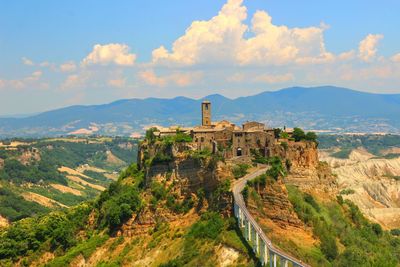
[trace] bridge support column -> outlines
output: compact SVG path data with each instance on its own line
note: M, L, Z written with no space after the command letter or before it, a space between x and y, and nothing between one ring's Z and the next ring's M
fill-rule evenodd
M248 225L246 221L244 219L243 223L244 221L244 234L245 240L249 241L247 240L249 240L248 237Z
M263 243L263 247L262 252L264 260L264 264L265 266L268 262L268 250L267 245L264 241Z
M252 240L252 226L249 220L248 223L248 241L251 242Z
M260 244L259 236L258 232L255 231L255 236L256 234L255 239L255 251L256 255L260 255L260 246L259 242Z
M283 267L288 267L288 262L289 264L288 260L285 259L281 257L280 260L280 266Z
M269 258L270 263L270 267L273 267L273 259L274 255L269 249L269 254L270 258L269 256L270 260Z
M273 256L273 264L274 262L273 266L276 267L277 267L277 256L275 253Z

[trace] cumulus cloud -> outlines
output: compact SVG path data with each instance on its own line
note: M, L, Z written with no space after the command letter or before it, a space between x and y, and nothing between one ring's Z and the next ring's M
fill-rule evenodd
M124 66L129 66L134 65L136 59L136 55L129 52L129 47L124 44L113 43L104 45L96 44L93 48L92 52L85 58L83 59L82 63L84 66L91 65L107 65L112 64Z
M48 83L44 82L41 81L42 75L43 75L42 71L38 70L40 71L35 71L29 75L25 77L20 79L4 80L0 80L0 88L21 89L31 88L32 87L40 89L47 89L48 87Z
M80 72L82 73L68 75L64 81L60 86L61 90L66 90L70 89L81 88L85 86L90 79L91 77L91 73L87 72Z
M248 27L242 23L247 18L247 11L246 7L242 6L242 0L229 0L222 8L218 15L207 21L194 21L182 37L178 38L173 44L171 53L163 45L153 51L153 62L158 63L169 62L188 65L199 63L205 63L211 58L213 62L218 61L231 61L234 54L239 47L239 43L242 41L243 35Z
M400 53L397 54L391 57L391 60L394 62L400 63Z
M241 64L248 64L252 63L259 64L278 65L290 63L320 63L334 60L334 55L326 51L324 42L323 33L326 27L322 25L319 27L297 28L289 28L286 26L277 26L272 23L272 18L266 11L257 11L254 15L252 21L252 32L256 35L246 40L245 41L236 57Z
M33 64L35 63L31 60L25 57L22 57L22 61L24 65L31 66L35 65Z
M369 34L366 38L361 41L359 45L359 58L365 62L369 62L373 60L376 56L377 52L377 46L379 42L384 36L381 34Z
M221 9L218 15L207 21L194 21L184 34L173 43L171 53L163 45L152 52L153 63L176 63L187 65L213 62L234 63L242 65L256 64L267 65L277 65L291 63L322 63L334 60L334 55L326 51L324 42L323 33L327 27L324 23L317 27L299 28L289 28L285 26L273 25L271 16L266 11L258 11L253 15L251 29L244 23L247 17L247 9L243 5L243 0L229 0ZM246 30L251 30L253 37L245 38Z
M65 63L64 63L59 66L61 67L59 67L62 72L72 72L76 70L77 68L76 64L72 61L70 61Z

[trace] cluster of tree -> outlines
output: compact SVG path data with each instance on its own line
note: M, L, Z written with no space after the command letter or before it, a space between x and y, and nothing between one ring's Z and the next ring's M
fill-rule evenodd
M317 142L317 135L313 132L309 132L305 133L301 128L294 128L292 137L293 137L296 142L299 141L304 141L302 140Z
M146 131L145 137L147 141L151 144L158 140L170 144L177 143L192 142L193 140L191 136L190 135L183 132L178 129L176 129L176 133L172 135L169 135L161 137L157 137L154 133L158 131L157 127L152 127Z
M98 222L100 227L104 228L108 228L112 232L128 219L131 218L132 214L140 211L143 206L143 202L140 196L140 192L138 188L135 184L131 185L127 184L123 184L119 182L113 182L108 189L102 192L98 200L95 205L99 213Z
M12 158L7 158L4 162L4 168L0 170L0 178L4 180L19 184L28 182L33 183L37 183L45 181L54 182L60 183L66 185L67 181L64 176L60 174L57 170L57 166L52 159L41 158L43 159L33 163L29 165L25 165L21 163L17 160Z
M11 190L7 185L3 184L0 188L0 214L5 217L11 222L19 220L24 218L42 214L47 213L49 209L34 202L27 201L22 197L18 195Z
M52 251L59 249L64 251L76 244L77 240L76 235L78 231L85 228L88 216L92 208L89 204L83 204L62 212L54 212L47 215L20 220L9 227L0 230L0 265L10 265L20 257L34 252L40 249L48 249Z
M323 149L328 149L334 147L339 147L343 152L343 157L347 157L350 150L360 147L364 147L371 153L378 156L382 156L381 151L389 148L398 146L400 143L400 135L392 135L387 135L320 135L318 138L320 144L319 147ZM339 153L338 157L341 155Z

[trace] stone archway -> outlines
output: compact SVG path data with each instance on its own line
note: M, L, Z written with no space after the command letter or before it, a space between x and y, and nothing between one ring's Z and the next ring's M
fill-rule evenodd
M240 148L237 148L236 152L236 156L239 156L237 157L242 156L242 148L238 147Z

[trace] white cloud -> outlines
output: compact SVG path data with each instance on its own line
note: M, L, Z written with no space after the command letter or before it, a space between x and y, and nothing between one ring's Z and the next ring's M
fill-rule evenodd
M81 72L83 73L76 74L72 74L68 76L67 77L61 85L61 87L59 87L63 90L71 89L80 88L84 87L90 79L91 77L91 73L87 72Z
M400 53L397 54L391 57L391 60L394 62L400 63Z
M272 17L264 11L257 11L254 15L252 21L252 31L256 36L243 41L245 42L237 55L238 61L243 64L280 65L290 63L320 63L334 60L334 56L330 53L326 51L323 37L324 25L319 27L299 28L289 28L286 26L277 26L272 23Z
M355 51L353 50L349 50L351 51L344 52L340 54L339 53L338 59L342 61L344 61L351 60L355 58Z
M260 82L264 82L269 84L282 83L294 80L294 75L290 73L285 73L287 74L278 74L274 75L270 74L266 74L260 75L255 78L255 81Z
M72 72L76 70L77 68L76 64L72 61L70 61L60 65L60 70L63 72Z
M334 60L334 55L326 51L324 42L323 33L327 26L322 23L319 27L297 28L289 28L285 26L273 25L271 16L266 11L257 11L252 18L251 32L254 36L247 39L244 35L249 28L244 22L247 17L247 9L242 4L244 0L229 0L221 9L218 15L207 21L194 21L184 34L173 43L171 53L163 46L152 51L153 63L176 63L186 65L192 65L202 63L234 63L244 65L258 64L265 65L278 65L290 63L296 63L301 64L330 62Z
M175 85L181 87L189 86L199 79L201 76L201 72L191 72L185 73L179 72L175 72L160 76L159 76L152 70L146 70L138 73L139 78L147 84L159 87L164 87L168 85Z
M111 79L108 81L108 85L109 85L113 87L119 88L123 88L124 87L126 83L126 79Z
M369 34L366 38L361 41L359 45L359 58L364 61L368 62L372 61L375 57L377 52L377 46L379 42L384 36L381 34Z
M129 47L124 44L113 43L104 45L96 44L93 48L92 52L85 58L83 59L82 64L85 65L93 65L97 64L102 65L107 65L112 64L126 66L130 66L134 64L136 59L136 55L129 53Z
M33 64L35 63L31 60L25 57L22 57L22 61L24 65L31 66L35 65Z
M39 70L32 73L30 75L20 79L4 80L0 80L0 88L4 88L6 87L12 89L24 89L33 87L39 89L45 89L48 87L48 83L45 83L41 82L42 75L42 71Z
M189 65L200 63L207 63L210 59L214 62L219 61L227 62L232 60L232 55L236 54L235 49L239 48L239 44L242 40L243 35L248 27L241 22L247 18L246 7L242 6L242 0L229 0L222 8L218 15L207 21L194 21L182 37L178 38L173 44L172 48L172 52L168 52L163 45L153 51L153 62L158 63L168 62Z

